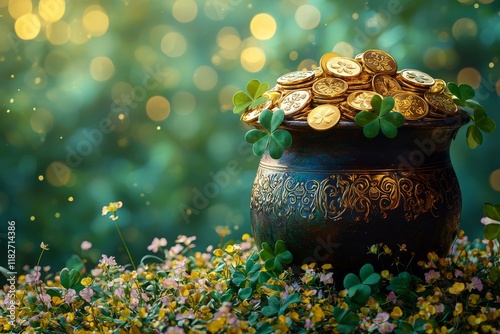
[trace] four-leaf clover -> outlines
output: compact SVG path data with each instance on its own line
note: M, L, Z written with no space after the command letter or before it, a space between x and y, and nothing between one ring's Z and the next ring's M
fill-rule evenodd
M378 95L374 95L371 101L371 105L374 111L362 111L357 114L355 118L356 124L362 127L364 135L368 138L373 138L377 136L380 130L381 130L384 135L390 138L396 137L397 133L397 128L402 126L405 121L404 116L398 112L391 112L394 107L394 99L391 97L387 97L383 99Z
M269 88L269 83L261 83L258 79L253 79L248 83L246 88L247 92L240 91L234 94L233 98L233 102L234 106L233 111L236 115L243 112L254 107L258 106L267 101L268 97L262 96Z

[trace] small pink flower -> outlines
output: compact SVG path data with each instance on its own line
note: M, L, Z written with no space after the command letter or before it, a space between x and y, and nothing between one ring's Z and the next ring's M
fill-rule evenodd
M397 300L397 297L394 291L391 291L388 295L386 299L386 301L389 301L393 303L394 304L396 304Z
M94 294L94 292L91 288L87 287L87 288L82 289L79 294L83 299L89 303L91 302L91 298Z
M42 293L37 296L37 299L47 306L49 308L51 308L51 296L45 293Z
M332 279L333 274L334 273L330 272L326 274L325 273L321 273L320 276L320 282L321 282L326 285L327 284L333 284L333 277Z
M432 283L435 281L440 278L440 273L435 271L436 270L430 270L430 271L424 274L425 278L425 281L428 283Z
M117 288L114 292L114 296L118 298L119 299L123 299L125 298L125 294L123 288Z
M471 283L466 283L466 287L469 292L471 292L472 289L476 289L480 292L482 291L483 287L482 281L476 276L471 278Z
M147 248L150 251L157 253L159 248L161 247L165 247L167 244L167 240L164 238L159 239L156 237L155 237L152 242Z
M195 239L196 241L196 236L188 237L184 235L179 235L176 241L174 242L179 243L184 243L186 245L190 245Z
M500 224L500 222L492 219L488 217L484 217L482 218L481 219L481 223L485 225L492 224Z
M108 265L112 266L113 265L117 265L116 260L115 262L115 257L111 256L111 257L106 256L108 255L102 254L102 257L100 261L99 262L100 265Z
M76 292L75 290L70 288L70 289L66 290L68 291L63 292L63 297L64 299L66 304L71 304L77 297Z
M92 247L92 243L91 243L88 241L83 241L81 244L81 249L84 251L88 250Z

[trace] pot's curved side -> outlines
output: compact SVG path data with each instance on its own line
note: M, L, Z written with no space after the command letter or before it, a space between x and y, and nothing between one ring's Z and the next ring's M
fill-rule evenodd
M358 126L344 126L329 132L317 132L300 128L290 128L294 141L293 146L286 150L282 158L275 160L266 155L261 160L254 183L250 203L253 234L258 245L265 241L271 244L282 239L294 256L294 264L296 268L308 263L331 263L338 273L354 272L369 260L368 254L370 246L383 243L395 251L404 243L409 251L402 255L401 262L408 261L415 255L415 260L424 259L428 252L434 251L441 255L448 252L458 229L461 211L461 192L449 155L450 143L462 123L454 123L401 128L397 138L389 139L380 135L373 139L366 139Z

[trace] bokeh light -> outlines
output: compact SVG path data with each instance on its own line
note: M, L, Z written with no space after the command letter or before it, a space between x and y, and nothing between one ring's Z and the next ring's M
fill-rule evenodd
M258 47L250 47L243 50L241 54L241 64L244 69L249 72L257 72L261 71L266 63L266 55L264 51Z
M31 14L33 10L33 5L31 0L12 0L8 1L8 9L9 13L12 18L17 19L24 15L29 14Z
M62 18L65 12L66 8L65 0L40 0L38 7L38 11L41 18L48 23L56 22Z
M84 28L87 33L93 36L101 36L105 34L108 29L109 25L109 19L107 15L104 11L100 6L92 5L85 10L83 15L82 22Z
M490 179L489 177L491 187L496 191L500 191L500 169L495 169L490 175Z
M169 116L170 112L170 103L165 97L161 96L152 96L148 101L146 105L146 111L149 118L154 121L161 121L165 119Z
M458 72L457 78L457 82L464 83L468 84L475 89L478 88L481 82L481 76L480 72L476 69L471 67L467 67L462 69Z
M276 32L277 26L275 19L269 14L265 13L261 13L254 16L251 21L250 25L250 29L254 37L260 40L266 40L270 39L274 36Z
M198 7L195 1L191 0L176 0L172 7L172 13L175 19L180 22L185 23L193 21L197 17Z
M69 41L71 35L71 31L70 26L67 22L63 21L57 21L46 26L46 36L50 43L54 45L60 45L64 44Z
M187 44L185 39L183 35L179 33L175 32L172 32L165 34L161 41L161 49L164 54L168 56L173 58L182 56L185 52L187 48Z
M90 72L93 79L97 81L105 81L110 79L113 75L115 71L114 65L111 59L107 57L97 57L91 60L90 67Z
M36 38L40 32L41 28L41 23L37 15L29 13L21 16L16 20L15 25L15 30L17 35L20 39L27 40L31 40Z
M199 66L195 71L193 77L193 81L195 85L199 90L203 91L207 91L211 90L216 86L218 79L218 75L216 71L212 67L208 66Z
M321 13L319 9L315 6L307 4L305 4L296 9L295 16L295 20L301 29L310 30L316 28L319 24L321 20Z

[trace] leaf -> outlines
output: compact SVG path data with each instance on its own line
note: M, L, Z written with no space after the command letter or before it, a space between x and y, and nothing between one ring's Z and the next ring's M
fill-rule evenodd
M67 289L71 288L70 287L69 282L69 271L67 268L63 268L65 269L62 269L59 276L60 276L60 282L63 287Z
M360 273L359 271L360 276L359 277L362 282L372 274L374 273L374 268L372 264L367 263L360 268Z
M269 298L268 296L268 305L262 308L262 314L267 317L273 316L274 315L278 313L280 308L280 302L278 298L274 296L270 296Z
M452 82L449 82L447 85L449 92L458 98L460 100L462 100L461 95L460 89L459 89L458 85Z
M386 289L391 290L398 294L402 294L406 292L409 288L411 283L411 275L407 272L400 272L399 275L392 278L388 287Z
M295 303L300 303L302 300L298 293L294 293L291 295L289 295L281 306L278 313L278 316L280 316L285 313L286 309L291 305Z
M365 305L365 304L368 300L370 298L371 292L371 288L367 285L363 284L359 284L349 289L348 292L349 297L355 302L360 305Z
M264 262L264 266L266 270L266 271L270 272L274 271L275 267L274 266L275 258L273 257L268 259Z
M343 284L346 289L348 289L354 286L361 284L361 282L357 276L355 274L349 273L344 278Z
M80 272L74 269L71 269L70 273L69 271L69 286L72 287L76 286L80 281Z
M466 140L469 147L469 148L474 149L481 145L483 140L483 137L480 131L477 126L473 124L474 125L470 125L467 129L466 136Z
M146 255L140 260L140 264L141 266L144 265L145 261L145 260L149 259L153 259L157 261L159 261L159 263L165 262L163 261L165 260L160 258L160 257L153 255Z
M500 242L500 224L491 223L491 224L486 225L484 228L484 237L488 240L495 240L495 239Z
M291 146L292 144L292 135L286 130L282 129L278 129L272 133L272 135L280 145L283 148L287 148Z
M271 130L271 125L273 114L273 112L267 109L264 109L259 116L259 121L262 126L269 132L273 132Z
M250 99L254 99L259 96L256 96L257 91L258 91L261 84L259 80L257 79L253 79L248 82L246 87L247 91L249 94Z
M268 89L269 88L269 84L267 82L265 83L261 83L258 88L256 92L255 91L254 99L261 97Z
M238 296L241 300L245 300L251 297L253 293L253 291L251 287L245 287L247 288L243 288L238 291Z
M271 247L267 242L263 242L261 245L262 251L261 249L260 255L261 257L264 261L271 257L274 257L274 253L272 248Z
M262 138L268 135L266 132L256 129L250 129L245 135L245 140L250 143L254 143L261 139Z
M384 119L381 119L380 122L380 127L384 135L389 138L395 138L397 135L398 131L396 126L395 126L390 122Z
M239 114L245 111L249 107L250 103L251 102L246 102L248 103L244 103L236 105L233 108L233 113L235 114Z
M378 110L380 110L380 116L384 116L386 115L393 110L394 106L395 103L393 98L389 96L381 100L381 104ZM381 98L377 95L375 95L374 98L377 97ZM373 102L373 97L372 100Z
M272 271L279 274L283 273L284 269L282 264L278 258L274 258L273 266L273 270Z
M233 97L232 101L235 106L238 105L248 103L249 105L252 101L252 98L246 93L242 91L239 91L233 95Z
M277 255L277 257L281 263L288 264L292 263L293 259L292 253L289 251L287 250Z
M357 125L363 127L365 126L373 121L377 120L378 116L378 115L372 112L366 111L362 111L358 113L355 118L355 121Z
M283 240L279 240L275 242L274 252L275 254L279 254L285 252L286 250L286 246L284 241Z
M460 99L464 100L465 101L474 98L475 94L475 93L474 89L470 86L466 84L460 84L458 88L459 88L460 94Z
M279 109L272 113L272 116L270 124L270 132L274 132L281 124L283 122L284 118L285 115L283 110Z
M241 287L241 286L245 281L246 283L246 277L243 273L239 271L235 271L233 275L232 281L236 286Z
M380 122L379 120L375 120L368 124L363 127L363 131L364 135L368 138L373 138L377 136L380 130Z
M275 137L271 135L269 138L269 155L274 159L279 159L283 154L284 149L275 138Z
M378 112L377 113L382 110L382 98L378 95L374 95L371 100L370 103L374 111Z
M363 280L363 284L370 285L375 285L379 283L381 279L381 278L380 274L376 273L373 273L365 279Z
M491 133L495 130L496 126L495 122L490 118L488 117L484 117L477 121L476 119L474 120L477 127L482 131L486 133Z
M266 97L260 97L258 98L249 104L248 108L250 108L250 109L258 106L266 102L269 99Z
M498 221L500 221L500 205L493 205L489 203L485 203L483 207L483 211L485 215L491 219Z
M266 133L263 137L253 144L252 149L254 155L258 156L262 156L264 153L268 145L269 139L269 135L267 134Z
M495 283L500 281L500 267L493 267L492 269L491 267L489 274L489 278Z
M397 112L392 112L383 117L384 120L388 121L392 124L397 127L400 127L404 125L405 119L403 115L401 113Z

